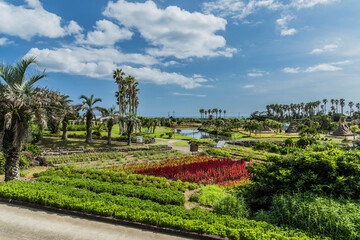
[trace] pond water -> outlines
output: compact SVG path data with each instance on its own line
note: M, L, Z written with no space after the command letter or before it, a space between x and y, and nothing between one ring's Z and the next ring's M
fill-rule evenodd
M211 138L210 134L207 133L194 128L192 129L174 129L176 133L177 133L181 135L186 136L193 137L197 139Z

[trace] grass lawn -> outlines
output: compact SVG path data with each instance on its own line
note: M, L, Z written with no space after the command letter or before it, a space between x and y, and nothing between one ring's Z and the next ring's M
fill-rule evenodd
M84 148L88 149L97 148L102 148L123 147L128 147L126 142L117 142L113 141L111 145L107 145L107 141L105 140L93 140L93 142L89 144L90 143L85 143L85 139L76 139L70 138L66 141L63 140L59 137L43 137L43 139L38 143L36 144L41 148L68 148L66 149L73 148ZM132 144L131 147L142 147L145 145L140 145Z

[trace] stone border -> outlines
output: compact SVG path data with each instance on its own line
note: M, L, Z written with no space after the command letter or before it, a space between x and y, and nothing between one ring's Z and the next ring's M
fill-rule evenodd
M212 240L229 240L228 238L224 238L217 236L207 234L203 234L181 230L156 226L144 223L137 222L126 220L119 219L112 217L108 217L82 212L71 210L59 208L27 202L21 201L19 200L7 199L0 197L0 202L38 209L68 215L85 218L87 219L94 220L102 222L113 223L132 227L137 228L143 230L149 230L167 234L195 239Z

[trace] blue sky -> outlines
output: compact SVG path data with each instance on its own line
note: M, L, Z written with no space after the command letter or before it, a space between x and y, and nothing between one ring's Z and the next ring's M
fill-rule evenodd
M115 103L114 91L117 87L112 78L112 70L121 67L126 74L135 76L140 82L140 99L139 114L145 116L166 116L175 110L176 116L197 116L200 108L215 108L226 109L228 116L248 115L257 110L265 110L265 105L273 103L285 104L344 97L347 101L360 102L358 91L360 87L360 19L358 15L360 1L356 0L214 0L208 1L194 0L190 1L170 0L137 1L125 0L103 1L60 1L18 0L8 1L0 0L0 60L12 64L26 55L36 56L40 63L39 70L45 69L49 76L39 84L69 95L77 104L80 94L89 95L93 93L103 99L102 107L109 107Z

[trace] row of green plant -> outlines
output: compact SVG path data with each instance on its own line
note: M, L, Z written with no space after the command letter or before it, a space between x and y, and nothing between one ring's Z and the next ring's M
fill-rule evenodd
M326 235L334 239L344 239L351 240L360 239L360 205L359 200L339 199L323 196L307 192L308 193L283 194L274 196L269 211L258 211L255 217L256 220L262 221L266 221L270 223L299 228Z
M104 182L108 182L126 184L130 184L138 186L151 187L155 187L161 189L165 188L170 189L176 191L181 191L183 192L187 189L193 190L198 188L198 184L196 183L183 182L179 180L175 181L169 181L163 177L157 177L149 175L135 174L128 174L122 171L118 171L102 170L87 168L77 168L69 166L60 166L53 169L49 169L45 171L38 173L34 174L35 177L48 176L55 176L71 178L80 178L92 179Z
M139 159L143 159L155 161L156 160L166 159L175 158L179 158L188 156L192 155L190 153L186 153L180 152L176 150L167 151L159 150L151 150L147 151L135 151L128 153Z
M263 152L255 151L250 148L242 147L233 147L231 148L223 148L219 149L215 148L209 148L205 150L206 153L210 155L217 156L229 157L237 159L242 158L246 160L247 161L257 160L261 160L265 161L267 159L268 153Z
M117 152L94 152L92 153L82 153L67 155L47 156L46 155L46 160L51 164L76 163L77 162L86 162L102 160L118 159L122 159L124 157L123 153Z
M98 193L105 192L110 193L116 195L121 195L139 198L149 200L163 204L167 204L182 205L185 203L185 198L183 192L166 189L160 189L153 187L136 186L129 184L124 184L104 182L96 180L90 179L83 179L71 178L56 176L41 176L36 179L41 182L45 182L53 184L59 184L68 186L72 186L77 188L86 189Z
M213 214L197 208L190 210L180 207L170 213L154 209L152 205L147 205L145 201L122 201L116 202L116 196L102 194L93 195L89 192L85 190L71 188L63 189L42 183L15 181L11 181L6 183L0 183L0 196L9 199L14 199L31 202L44 205L84 212L121 219L145 223L158 226L184 230L215 235L232 239L244 239L248 240L263 239L326 239L321 236L311 236L303 231L293 230L289 230L263 222L252 221L245 219L235 219L229 216ZM74 197L72 194L75 191L84 191ZM38 183L40 185L35 187ZM110 201L105 199L111 199Z

